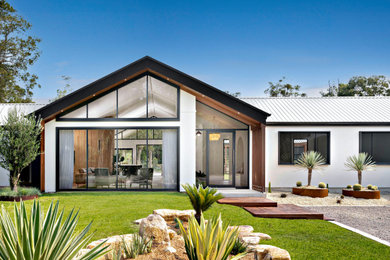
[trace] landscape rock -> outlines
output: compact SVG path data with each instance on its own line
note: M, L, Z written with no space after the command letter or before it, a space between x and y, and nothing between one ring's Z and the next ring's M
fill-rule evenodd
M142 221L144 218L140 218L142 219L138 219L133 222L135 224L139 225Z
M248 236L244 237L241 237L240 240L246 244L249 245L255 245L259 244L260 240L260 237L252 236Z
M151 214L146 218L143 219L140 224L139 234L143 237L152 238L154 244L169 243L170 240L168 232L168 228L166 223L164 219L159 215L155 214Z
M165 251L171 253L176 253L176 249L174 247L170 246L169 246L165 248Z
M172 240L177 234L174 230L170 229L168 229L168 231L169 239Z
M258 237L262 240L268 240L272 239L271 236L268 235L268 234L256 232L252 232L254 233L250 233L248 236L254 237Z
M266 260L270 259L275 260L291 260L290 254L285 250L274 246L268 245L257 245L255 246L249 246L248 249L253 252L255 252L255 259L258 260Z
M182 221L188 221L191 216L195 214L195 211L193 210L182 210L164 209L158 209L153 211L153 214L155 214L159 215L164 218L165 221L172 221L178 218Z
M131 243L133 239L134 234L126 234L124 235L118 235L107 238L106 238L91 242L88 246L87 244L87 250L89 250L82 253L84 254L94 248L100 244L100 243L104 242L103 247L108 246L107 250L112 250L117 251L115 250L120 250L122 245L123 241L125 241L125 243ZM113 254L109 253L98 258L98 260L108 260L112 259L112 255ZM81 257L76 258L77 259Z

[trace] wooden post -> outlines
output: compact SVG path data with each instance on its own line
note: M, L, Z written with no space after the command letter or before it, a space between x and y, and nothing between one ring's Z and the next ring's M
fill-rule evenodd
M261 124L256 127L252 127L252 189L257 190L263 192L265 191L265 125Z
M41 125L43 129L41 133L40 144L40 153L41 151L40 158L40 188L41 192L44 192L45 190L45 128L44 130L45 122L43 121L42 120Z

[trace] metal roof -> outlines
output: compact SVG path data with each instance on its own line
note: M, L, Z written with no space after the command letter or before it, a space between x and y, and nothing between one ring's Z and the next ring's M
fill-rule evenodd
M332 124L382 124L390 124L390 97L271 97L263 98L240 98L244 101L272 115L266 119L267 124Z
M7 117L9 111L12 109L16 108L19 113L28 114L33 112L42 107L46 105L47 104L27 103L0 103L0 125L2 124Z

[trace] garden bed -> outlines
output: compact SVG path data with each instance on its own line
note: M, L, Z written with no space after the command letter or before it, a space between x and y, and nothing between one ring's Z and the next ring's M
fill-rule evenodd
M18 192L16 192L12 190L8 187L0 189L0 201L16 201L18 202L22 200L24 201L38 198L41 194L39 190L35 188L25 187L18 187Z
M312 197L313 198L320 198L327 197L328 195L328 189L324 188L308 187L293 187L292 189L292 193L296 195Z
M380 191L378 190L356 190L356 191L352 189L344 189L343 188L342 193L344 196L350 196L355 198L374 199L380 199Z

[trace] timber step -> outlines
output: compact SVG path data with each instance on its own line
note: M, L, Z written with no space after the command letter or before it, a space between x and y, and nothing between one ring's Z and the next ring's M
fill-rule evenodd
M260 197L232 197L228 198L224 198L217 201L220 204L227 204L236 206L241 207L277 207L277 202L271 200L266 198Z
M280 204L276 207L244 207L244 209L256 217L269 218L295 219L319 219L324 220L324 214L320 213L292 204Z

